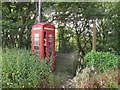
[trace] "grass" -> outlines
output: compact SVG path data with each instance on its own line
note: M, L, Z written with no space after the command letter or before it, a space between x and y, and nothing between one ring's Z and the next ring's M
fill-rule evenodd
M48 69L49 71L51 66L50 66L52 62L47 66L46 63L47 62L46 59L44 59L40 61L39 58L34 55L32 55L30 51L25 49L17 49L19 48L9 49L7 48L3 50L2 58L3 56L2 63L2 82L3 88L31 88L48 87L59 87L62 82L62 80L58 79L61 77L58 75L55 76L55 75L49 72L48 73Z
M32 55L31 51L26 49L21 49L15 48L11 49L5 48L7 49L3 49L3 50L2 56L0 58L2 57L2 84L3 88L43 88L61 88L61 85L65 85L64 84L70 74L72 77L72 71L71 64L67 61L69 60L63 60L60 58L56 58L55 60L56 64L55 67L55 71L51 72L53 73L47 71L50 70L51 65L52 61L47 67L46 63L46 59L44 59L40 61L39 58L34 55ZM118 75L118 71L117 69L113 70L107 70L102 73L96 71L95 67L91 67L89 68L87 67L83 69L82 72L77 71L76 76L72 79L71 83L72 82L70 87L75 88L120 88L117 83L120 77ZM2 49L0 49L1 52L2 50ZM108 81L110 82L107 82Z
M51 73L52 72L48 72L48 69L49 71L52 64L52 61L47 67L46 63L46 59L44 59L40 61L39 58L34 55L32 55L31 51L26 49L21 49L15 48L11 49L5 48L4 50L3 48L2 59L2 84L3 88L41 88L39 87L46 88L57 88L61 87L62 83L63 85L66 79L67 79L68 73L68 72L64 70L66 69L58 66L57 65L59 64L56 64L56 70ZM59 71L60 69L64 71Z

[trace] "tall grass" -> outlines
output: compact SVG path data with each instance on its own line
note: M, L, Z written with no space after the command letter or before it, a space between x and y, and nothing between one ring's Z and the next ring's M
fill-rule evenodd
M38 56L32 55L31 51L30 50L14 48L12 49L5 48L4 50L3 48L2 61L2 87L5 88L37 88L44 87L42 88L49 87L57 87L60 85L56 83L62 81L60 80L54 80L54 76L55 77L52 73L49 72L52 67L53 60L44 59L40 61ZM49 62L49 64L48 65L45 63Z

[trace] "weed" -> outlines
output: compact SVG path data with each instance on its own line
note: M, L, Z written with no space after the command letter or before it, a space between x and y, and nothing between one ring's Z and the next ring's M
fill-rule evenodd
M15 48L11 49L5 48L4 50L3 48L2 61L2 87L5 88L38 88L42 87L44 88L48 87L46 88L53 87L58 87L60 83L56 84L55 83L60 81L60 79L58 75L57 80L58 81L54 80L55 75L54 75L48 71L52 68L53 59L52 61L52 59L50 60L48 65L45 63L47 63L49 59L44 59L40 60L38 56L32 55L31 51L25 49L21 49Z

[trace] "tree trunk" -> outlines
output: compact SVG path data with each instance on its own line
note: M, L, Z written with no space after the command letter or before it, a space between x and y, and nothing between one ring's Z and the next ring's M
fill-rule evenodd
M64 41L64 30L62 30L61 34L62 46L62 51L64 54L65 49L64 51L65 48Z
M18 47L21 48L23 47L23 34L24 30L21 30L19 33L19 38Z
M81 45L79 38L79 37L78 35L77 42L79 50L78 48L78 51L79 55L81 51L82 53L83 56L80 57L84 58L82 57L85 56L85 53Z
M85 57L85 53L81 45L80 41L79 37L80 39L80 33L79 35L77 30L76 29L77 39L78 51L79 57L80 55L80 53L81 51L83 56L81 56L82 59L84 55Z
M60 46L60 31L59 33L59 37L58 35L59 43L59 47L58 50L59 48L59 52L61 47Z

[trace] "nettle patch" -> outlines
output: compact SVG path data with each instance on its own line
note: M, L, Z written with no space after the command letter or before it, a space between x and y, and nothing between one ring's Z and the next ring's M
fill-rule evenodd
M38 57L34 55L32 55L30 51L25 49L21 49L16 48L12 49L3 49L2 60L2 87L5 88L31 88L48 87L57 87L55 83L58 82L60 82L60 80L55 81L54 78L55 76L51 73L49 72L52 67L53 60L51 58L50 62L49 59L44 59L40 61ZM49 62L49 64L48 65L45 63Z
M89 67L93 65L98 71L103 72L104 70L111 69L111 70L118 69L118 56L112 53L108 52L97 52L94 50L93 50L87 54L86 55L84 58L85 62L86 62L86 66Z

